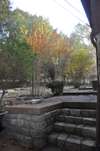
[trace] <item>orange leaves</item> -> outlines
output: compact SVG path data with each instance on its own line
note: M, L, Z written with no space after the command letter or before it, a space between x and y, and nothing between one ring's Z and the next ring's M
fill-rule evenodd
M47 21L42 19L43 18L37 18L41 20L36 20L33 25L31 34L29 34L28 38L27 36L27 41L30 46L32 47L34 53L38 54L42 57L47 58L53 58L53 60L55 60L59 58L59 57L61 58L63 56L69 56L70 52L71 52L71 48L70 41L68 37L60 33L57 33L57 31L52 29L50 25Z
M37 33L35 32L34 34L30 35L27 39L27 41L30 45L35 53L40 54L41 54L43 50L45 47L47 39L43 34L39 33Z
M47 20L45 20L41 17L39 17L34 21L31 34L29 34L28 38L27 36L27 41L30 46L32 47L33 51L34 52L38 54L44 53L43 52L46 47L47 43L47 42L52 30L52 28L49 24Z
M59 34L55 31L54 31L51 36L48 43L48 47L51 52L52 56L55 57L59 57L66 54L67 56L71 50L70 43L69 39L63 35Z
M47 68L51 68L50 67L52 64L54 69L55 75L55 77L59 79L59 78L62 79L62 78L64 79L66 73L65 70L67 69L68 63L70 57L71 51L71 46L70 39L68 37L61 33L59 33L55 30L53 30L49 24L49 23L44 20L41 20L41 17L40 20L36 20L36 22L34 22L31 32L28 36L27 39L28 44L32 47L33 52L37 54L39 56L39 60L41 60L41 64L44 66L45 64ZM47 65L50 64L50 66ZM50 71L52 72L51 69Z

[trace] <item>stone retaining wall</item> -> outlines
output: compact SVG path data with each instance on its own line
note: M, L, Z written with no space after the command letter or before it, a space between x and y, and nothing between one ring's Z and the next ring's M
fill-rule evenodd
M48 107L48 103L46 104L47 108L45 108L45 105L41 104L31 106L33 105L11 106L10 106L6 109L8 109L8 113L5 117L3 121L3 124L6 129L7 135L9 135L14 138L20 143L27 146L32 146L42 148L46 143L48 134L52 131L53 125L54 122L56 117L60 112L60 110L53 107L55 106L54 104L50 106L50 102L49 105L49 109ZM57 104L61 104L62 103L57 103L56 106L57 108ZM46 110L47 109L49 110Z
M46 102L45 101L39 104L30 105L26 104L27 105L21 105L9 106L7 107L8 113L5 117L3 121L3 124L5 127L7 134L14 138L20 143L24 145L31 146L33 145L35 147L42 148L46 143L48 135L52 130L53 128L53 123L54 123L57 116L61 113L61 109L64 108L82 108L83 106L86 108L90 106L92 107L90 108L95 108L96 106L96 102L74 102L70 101L68 102L60 100L56 101L50 100Z

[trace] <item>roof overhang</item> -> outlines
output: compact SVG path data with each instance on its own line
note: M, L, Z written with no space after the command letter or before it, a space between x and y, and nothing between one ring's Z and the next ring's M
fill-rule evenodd
M91 27L95 35L99 33L100 33L100 0L81 0L81 2L82 4L88 19Z
M91 20L91 15L90 4L90 0L81 0L82 4L84 9L89 22L92 27Z

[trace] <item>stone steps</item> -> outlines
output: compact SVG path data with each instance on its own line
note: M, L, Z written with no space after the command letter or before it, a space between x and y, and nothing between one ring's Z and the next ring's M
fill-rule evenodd
M55 121L52 133L50 134L48 138L49 142L50 143L57 146L61 148L62 151L95 151L95 147L96 133L96 110L94 109L89 109L67 108L63 108L65 109L61 109L61 111L59 115L57 115Z
M82 125L71 124L62 122L56 122L54 125L54 131L56 132L60 132L58 133L62 132L66 132L64 133L69 134L80 136L82 137L95 139L96 137L96 128L95 127L91 127Z
M96 119L95 118L83 117L69 116L64 115L60 115L55 119L59 122L62 122L74 124L79 125L79 124L83 124L85 126L94 126L95 128L96 124Z
M42 150L43 151L62 151L59 147L51 145L49 145L45 146Z
M49 135L48 141L50 141L48 142L54 145L56 145L61 148L62 148L63 151L67 150L68 151L95 151L95 141L94 141L90 139L84 139L81 137L74 135L70 135L63 133L58 134L60 133L51 133L53 134Z
M66 108L61 110L61 115L71 116L78 117L83 117L96 118L96 110L92 109L87 110L89 109L76 109Z

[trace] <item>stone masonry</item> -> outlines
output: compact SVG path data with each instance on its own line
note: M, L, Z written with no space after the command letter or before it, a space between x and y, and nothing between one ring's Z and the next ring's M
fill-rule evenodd
M40 149L48 143L48 136L53 133L55 123L57 119L62 113L62 109L71 108L83 108L84 106L84 109L88 107L92 109L95 109L96 107L96 102L80 101L82 102L76 101L64 101L57 99L59 100L53 100L43 101L42 103L31 105L25 104L27 105L21 105L9 106L7 107L8 113L5 117L3 121L3 125L5 126L6 134L9 135L17 140L20 144L28 146L32 146L37 148Z
M38 105L30 106L26 105L18 106L12 106L7 108L8 112L8 113L5 117L3 121L3 124L6 129L6 133L15 139L20 143L23 145L29 146L33 146L37 148L37 147L41 148L46 145L47 138L48 134L52 131L54 121L57 115L58 115L60 111L61 110L57 109L52 110L53 108L53 106L51 106L51 110L47 110L47 112L45 112L45 105L41 106L39 103ZM40 107L38 108L36 110L36 107ZM42 107L42 111L41 109ZM50 107L50 104L49 105Z

